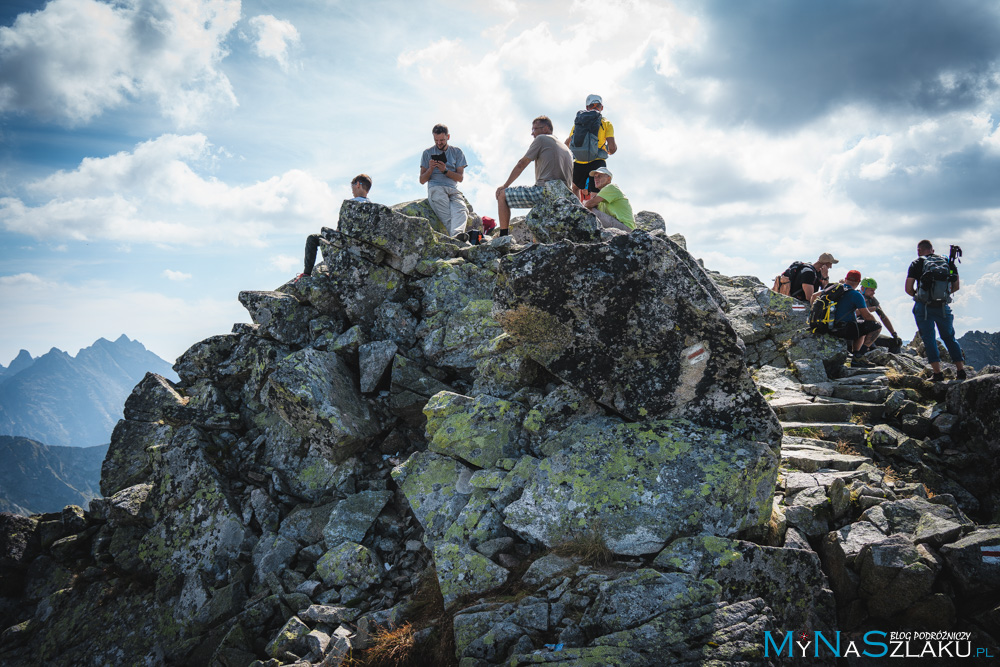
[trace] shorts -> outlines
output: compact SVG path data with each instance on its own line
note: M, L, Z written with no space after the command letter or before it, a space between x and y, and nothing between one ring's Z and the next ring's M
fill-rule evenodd
M505 198L509 208L530 208L554 199L566 197L574 197L571 190L560 180L548 181L543 185L527 186L513 186L505 189Z
M606 160L602 159L598 159L587 163L578 163L574 162L573 169L573 184L580 189L592 190L589 186L594 184L587 181L591 171L595 170L601 167L606 167Z
M835 337L842 338L848 340L855 340L867 334L881 329L881 325L875 321L867 320L857 320L855 321L844 321L835 323L829 334Z

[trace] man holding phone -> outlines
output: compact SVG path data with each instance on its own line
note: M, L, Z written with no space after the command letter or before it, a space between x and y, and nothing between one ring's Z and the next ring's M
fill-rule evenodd
M467 161L461 149L448 144L450 136L447 126L438 123L432 130L434 145L423 152L421 160L419 182L428 186L428 200L435 213L449 231L452 236L464 231L469 215L464 197L455 184L462 182Z

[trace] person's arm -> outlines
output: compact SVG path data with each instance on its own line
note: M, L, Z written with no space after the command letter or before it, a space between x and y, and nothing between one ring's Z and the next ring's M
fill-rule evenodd
M527 166L531 163L532 159L527 156L520 159L516 164L506 182L496 190L496 196L499 200L502 192L514 182L521 174Z
M433 160L430 160L428 165L425 169L422 165L420 168L420 175L419 180L420 184L425 184L432 176L436 168L439 168L443 173L446 169L445 163Z
M912 297L915 296L916 292L914 285L915 283L915 279L911 277L907 277L905 283L905 287L904 287L906 294Z
M811 303L813 301L814 291L814 286L811 284L803 283L801 286L806 302L807 301Z
M462 182L464 178L464 166L462 166L457 168L453 171L449 171L445 166L444 175L450 179L457 182Z
M584 202L584 206L589 209L595 208L601 203L605 201L604 199L599 196L595 195L590 198Z
M890 320L883 310L881 308L877 308L875 312L879 317L887 330L892 336L893 338L897 338L895 331L895 329Z
M859 315L865 320L874 321L875 317L873 313L866 307L862 308L857 308L855 312Z
M952 293L957 292L960 288L960 280L956 275L956 278L952 284L952 288L951 291Z
M616 141L615 141L614 137L607 137L606 142L606 149L609 155L616 153L617 149Z

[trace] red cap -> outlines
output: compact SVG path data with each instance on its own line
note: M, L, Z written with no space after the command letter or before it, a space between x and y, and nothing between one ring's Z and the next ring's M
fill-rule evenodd
M850 270L846 275L846 280L852 282L859 282L863 279L860 271L856 270Z

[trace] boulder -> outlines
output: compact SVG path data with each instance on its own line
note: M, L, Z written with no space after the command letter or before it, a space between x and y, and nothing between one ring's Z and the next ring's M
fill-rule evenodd
M526 537L552 546L595 531L614 553L636 555L658 552L670 540L687 533L730 535L769 520L777 460L766 445L725 432L701 428L682 419L632 424L613 419L594 419L576 423L541 445L546 457L532 470L520 498L503 509L505 526Z
M706 290L678 254L683 251L664 240L640 231L600 244L575 244L564 241L550 245L537 245L501 260L494 316L532 358L556 376L628 419L684 418L706 427L731 429L744 436L776 444L781 432L778 421L752 382L743 360L743 347L717 301Z
M553 196L544 202L533 207L526 217L526 225L538 243L553 243L564 240L580 243L593 243L601 240L601 225L597 218L576 199L567 189L566 197Z
M315 310L300 303L298 299L291 295L273 291L241 291L238 297L241 303L248 311L254 324L258 325L258 335L269 338L288 345L301 346L310 340L309 322L316 316Z
M434 231L426 219L410 217L379 204L345 200L341 206L338 231L342 234L362 242L386 253L385 264L402 273L412 275L420 261L454 257L458 251L458 245L446 236Z
M473 398L449 392L442 392L431 398L424 410L427 421L428 448L432 451L450 456L480 468L492 468L500 459L515 457L519 454L517 444L526 410L521 404L486 395L481 395Z
M467 547L451 543L439 543L433 549L435 568L445 607L450 607L460 598L467 595L477 595L502 585L510 574L507 570L497 565L484 556L473 551Z
M357 382L343 360L334 353L305 348L281 360L267 379L264 391L266 403L302 437L323 447L329 460L336 463L347 458L359 449L380 430L379 421L358 393Z
M392 476L405 496L418 520L423 527L425 543L430 544L443 537L448 528L457 520L462 510L468 502L473 489L469 483L474 470L451 458L432 452L416 452L402 464L392 470Z
M937 574L936 568L926 562L908 537L900 534L888 537L879 542L865 545L856 559L860 576L859 589L860 597L866 600L869 613L876 618L889 619L930 594Z

